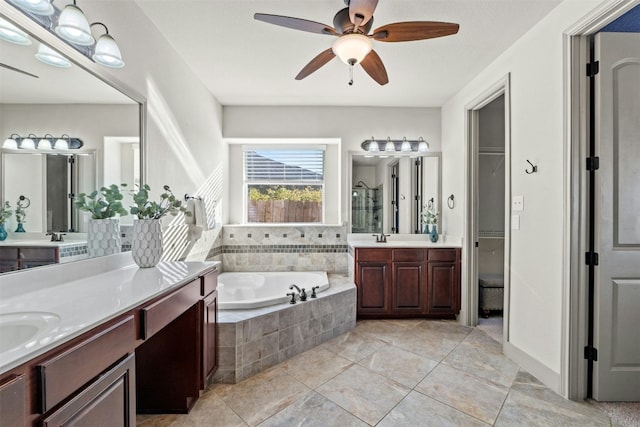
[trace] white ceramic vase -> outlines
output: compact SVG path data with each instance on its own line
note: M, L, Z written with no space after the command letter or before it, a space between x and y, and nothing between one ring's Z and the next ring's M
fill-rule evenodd
M156 266L160 260L163 252L162 241L162 236L161 221L158 219L138 219L134 220L132 236L132 255L135 263L142 268L147 268Z
M110 218L108 219L90 219L88 224L87 247L88 258L90 258L114 254L121 252L121 242L119 222L119 218Z

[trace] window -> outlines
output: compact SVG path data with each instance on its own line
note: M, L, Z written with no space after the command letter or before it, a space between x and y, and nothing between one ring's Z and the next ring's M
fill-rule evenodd
M324 164L325 152L324 147L302 148L262 148L245 146L243 150L244 154L244 191L246 203L246 223L322 223L324 215Z

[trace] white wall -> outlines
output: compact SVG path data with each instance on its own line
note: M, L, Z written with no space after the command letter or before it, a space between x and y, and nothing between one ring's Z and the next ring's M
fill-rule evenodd
M220 104L196 77L177 51L171 46L135 3L111 0L96 2L88 2L81 7L91 21L101 21L107 24L110 32L119 44L126 66L109 72L126 85L139 92L147 101L147 136L144 148L147 166L146 181L155 193L159 194L164 184L169 184L176 195L200 193L207 192L209 198L221 201L224 183L222 177L226 176L227 151L221 137L221 121L222 109Z
M563 188L564 169L563 96L563 32L601 2L600 0L567 0L561 4L444 105L442 110L443 182L443 194L455 194L456 209L444 209L444 225L450 233L464 235L465 226L466 175L460 172L460 168L466 168L465 106L506 75L511 72L511 141L512 195L524 195L524 208L521 214L521 228L511 232L511 288L509 338L512 345L540 368L539 372L549 374L543 379L558 389L561 365L562 301L563 269ZM526 159L539 166L539 173L532 175L525 175ZM463 302L467 298L463 291Z
M341 138L342 166L341 175L344 179L341 188L341 216L344 223L348 218L348 198L351 194L348 181L350 169L347 164L348 151L362 152L360 145L363 140L372 138L385 139L389 136L395 139L399 139L405 136L409 139L416 139L421 136L429 143L432 151L440 151L441 144L440 119L440 108L391 108L369 107L262 107L224 106L223 111L223 135L227 138Z

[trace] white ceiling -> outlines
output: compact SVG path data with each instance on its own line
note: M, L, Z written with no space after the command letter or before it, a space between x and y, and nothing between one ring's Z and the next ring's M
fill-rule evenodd
M348 86L349 67L336 58L301 82L293 78L317 54L330 47L335 37L299 31L255 21L252 15L258 12L296 17L333 25L333 15L346 5L340 0L134 0L223 105L290 105L439 107L555 7L562 0L380 0L375 13L374 29L385 24L403 21L443 21L460 23L460 32L456 35L436 39L399 43L374 42L374 48L385 64L390 82L385 86L379 86L357 65L352 86Z

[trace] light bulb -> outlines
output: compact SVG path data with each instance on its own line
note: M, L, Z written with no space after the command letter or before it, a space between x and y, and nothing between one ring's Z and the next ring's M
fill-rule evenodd
M57 26L55 28L55 32L66 41L79 45L86 46L94 45L95 40L91 34L89 24L86 17L80 8L79 8L74 4L68 4L63 10L59 17Z

